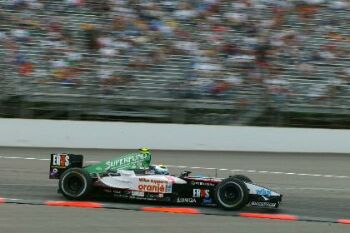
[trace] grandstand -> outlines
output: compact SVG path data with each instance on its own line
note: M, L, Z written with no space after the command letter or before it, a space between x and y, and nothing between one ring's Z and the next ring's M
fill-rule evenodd
M1 113L3 117L142 121L242 125L294 125L350 128L347 118L350 113L350 23L350 3L346 0L238 0L234 1L214 0L183 1L179 0L105 0L98 1L83 0L0 0L0 53Z

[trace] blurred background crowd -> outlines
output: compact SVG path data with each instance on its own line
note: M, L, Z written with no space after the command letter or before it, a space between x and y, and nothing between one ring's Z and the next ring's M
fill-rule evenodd
M291 126L349 127L350 101L350 0L126 0L0 0L0 91L1 115L7 117L107 120L116 120L240 125L268 125Z

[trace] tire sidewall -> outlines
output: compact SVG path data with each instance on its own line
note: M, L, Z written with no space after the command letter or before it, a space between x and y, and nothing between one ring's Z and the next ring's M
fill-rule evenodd
M233 210L239 209L245 206L248 202L248 197L249 193L247 188L244 182L236 178L230 178L226 179L216 187L215 194L215 198L218 205L224 209ZM235 203L233 204L227 204L221 197L221 192L223 192L224 188L228 186L232 186L232 185L236 187L235 188L239 190L240 194L239 195L239 200L235 201Z
M91 179L89 175L85 173L82 169L78 168L71 168L64 172L61 176L59 182L59 188L62 193L66 198L75 200L79 200L84 198L89 194L91 186ZM83 187L81 191L77 194L74 194L70 192L70 191L66 189L66 181L67 183L71 177L76 177L78 178L82 181Z

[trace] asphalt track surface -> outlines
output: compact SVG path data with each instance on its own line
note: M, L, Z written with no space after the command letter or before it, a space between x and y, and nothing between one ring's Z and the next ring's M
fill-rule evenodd
M193 172L223 177L228 176L231 172L224 169L234 170L238 173L248 175L257 183L270 187L284 195L283 203L278 210L260 209L249 207L244 208L241 212L254 212L288 214L320 219L350 219L350 155L324 154L282 154L260 153L220 152L205 152L153 151L153 163L158 163L176 165L185 165L191 167L206 167L219 169L197 169ZM213 208L199 208L212 215L186 215L162 213L147 213L128 210L106 209L87 209L39 206L8 204L1 204L0 209L0 232L52 232L84 232L109 231L120 228L122 232L158 232L162 231L177 232L228 232L235 228L239 232L350 232L350 226L338 224L313 222L296 222L250 219L229 216L230 212L220 210ZM96 161L108 159L130 151L101 150L0 148L0 197L28 200L64 200L61 195L56 193L57 181L48 179L48 159L50 153L59 152L66 152L83 154L86 161ZM153 205L140 203L134 204L116 202L112 204L122 208ZM177 173L182 169L172 168L172 173Z

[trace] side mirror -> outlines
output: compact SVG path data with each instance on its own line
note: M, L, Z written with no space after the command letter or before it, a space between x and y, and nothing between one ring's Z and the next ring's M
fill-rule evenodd
M193 172L189 171L185 171L181 172L181 173L180 177L184 177L188 176Z

